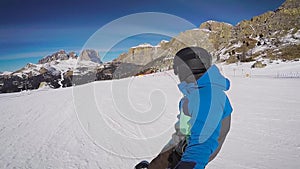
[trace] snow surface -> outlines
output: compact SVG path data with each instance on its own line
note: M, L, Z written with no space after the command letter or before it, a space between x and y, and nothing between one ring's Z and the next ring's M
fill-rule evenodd
M155 47L155 46L150 45L152 44L146 43L142 43L144 44L140 44L136 46L130 47L133 49L137 48L141 48L152 47L150 48Z
M7 71L3 71L5 72L0 73L0 75L9 75L13 73L14 72Z
M181 95L176 86L178 80L171 71L154 74L128 78L120 80L104 81L96 82L71 88L55 89L45 89L0 95L0 168L54 168L63 169L74 168L131 169L138 162L143 159L150 160L158 153L171 136L176 119L178 104ZM278 74L287 75L291 72L300 72L300 62L288 62L290 63L271 64L263 69L250 69L251 63L245 64L218 65L222 72L231 80L231 87L228 94L234 109L231 129L220 153L215 160L208 165L206 169L218 169L222 168L239 169L280 169L299 168L300 164L300 111L299 107L300 97L300 78L281 78L289 76L277 76Z
M300 31L299 29L296 33L292 34L293 29L291 29L287 35L280 39L283 43L294 44L300 44Z
M131 47L132 49L141 48L156 48L161 47L162 42L163 43L167 43L170 41L166 40L161 40L158 44L154 46L148 43L143 43L136 46Z
M164 43L168 43L170 41L166 40L160 40L162 41L158 44Z

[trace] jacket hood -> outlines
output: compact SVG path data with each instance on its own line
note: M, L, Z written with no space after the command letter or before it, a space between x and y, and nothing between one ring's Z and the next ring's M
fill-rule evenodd
M207 87L212 86L220 88L222 90L227 91L230 87L230 81L222 75L217 67L218 66L213 65L197 80L197 84L193 83L189 83L183 82L178 85L178 87L181 91L182 93L186 95L192 91L190 90L193 90L199 88Z

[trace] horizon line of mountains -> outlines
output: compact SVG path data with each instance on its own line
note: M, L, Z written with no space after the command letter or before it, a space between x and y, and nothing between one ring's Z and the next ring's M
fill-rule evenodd
M240 22L235 26L227 23L214 21L209 21L202 23L198 29L187 30L174 37L169 41L162 41L156 46L145 44L130 48L127 53L123 53L113 61L104 63L100 60L99 53L93 49L86 49L82 50L79 57L75 52L68 53L62 50L43 58L36 64L28 64L23 68L10 74L0 75L0 93L16 92L24 90L39 88L42 82L53 88L65 87L77 85L99 80L105 80L122 78L136 75L164 71L172 69L172 63L175 53L184 47L197 46L204 48L211 53L215 61L220 62L232 63L239 62L255 62L252 67L257 68L264 67L275 60L291 60L298 61L300 57L300 0L286 0L279 8L274 11L269 11L259 16L255 16L249 20L244 20Z

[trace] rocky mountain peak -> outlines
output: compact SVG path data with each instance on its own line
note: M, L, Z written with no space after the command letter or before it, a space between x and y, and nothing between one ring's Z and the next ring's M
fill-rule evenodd
M287 0L278 8L281 9L288 9L299 8L300 6L300 0Z
M77 55L75 52L70 52L69 54L69 58L76 59L77 59L78 56Z
M79 59L81 61L91 61L97 63L102 63L100 59L100 57L97 51L93 49L84 49L81 53Z
M65 50L61 50L59 51L54 53L43 58L38 61L38 64L43 64L48 63L53 61L62 60L68 60L70 58L76 59L77 58L77 54L74 52L70 52L68 55Z

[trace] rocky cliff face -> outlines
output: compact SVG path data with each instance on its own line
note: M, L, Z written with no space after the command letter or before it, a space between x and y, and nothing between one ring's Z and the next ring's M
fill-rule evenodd
M294 29L295 32L299 29L300 15L300 5L299 7L300 1L298 0L286 0L277 10L273 11L270 11L258 16L253 17L251 20L246 20L241 22L237 25L235 29L237 37L237 38L250 37L260 36L265 37L274 37L274 33L280 36L286 34L288 30Z
M234 26L233 26L230 24L222 22L208 21L206 22L205 22L200 25L200 29L209 30L209 37L208 41L213 44L213 49L217 50L216 51L220 50L223 46L228 44L232 40L234 32Z
M122 54L115 60L127 63L132 63L140 65L146 65L152 62L158 61L157 59L161 57L166 58L162 60L172 59L176 53L176 52L185 47L192 46L199 46L204 48L209 51L213 54L220 50L222 46L228 43L232 37L233 29L234 27L231 25L226 23L211 21L209 21L202 24L199 29L188 30L181 33L169 41L163 41L155 46L148 45L143 44L136 47L131 47L127 53ZM218 56L213 55L216 61ZM165 66L170 67L170 64Z
M188 30L179 34L179 35L171 39L171 41L163 41L155 46L148 44L142 44L138 46L130 48L128 52L120 55L115 61L120 61L126 63L131 63L141 65L146 65L151 62L156 60L157 58L174 56L177 51L185 47L190 46L200 46L206 49L211 52L216 52L219 46L218 42L219 43L224 43L219 36L225 36L225 31L220 33L215 30L211 30L216 28L210 26L210 29L206 28ZM224 27L230 27L231 25L223 23L219 23L211 21L212 22L206 22L212 25L215 23L220 25L224 25Z
M161 41L160 43L155 46L148 44L147 43L143 44L133 47L130 48L127 53L124 53L119 56L115 61L119 61L125 63L131 63L139 65L144 65L150 62L155 60L157 58L161 57L164 51L163 50L162 46L169 42L165 41Z
M291 60L299 57L300 45L299 47L300 41L299 39L300 35L299 29L300 25L300 6L299 8L300 0L286 0L276 11L270 11L258 16L253 17L251 20L246 20L242 21L235 26L233 30L233 35L231 39L229 44L225 45L223 50L218 52L217 54L220 55L223 60L229 59L229 63L233 60L253 60L262 57L272 59L286 59ZM288 51L290 50L294 51L294 54Z

